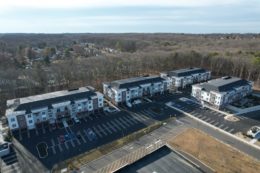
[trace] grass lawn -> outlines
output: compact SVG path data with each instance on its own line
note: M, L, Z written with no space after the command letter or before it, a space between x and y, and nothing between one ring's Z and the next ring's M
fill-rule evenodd
M260 173L260 162L249 156L235 149L234 149L227 145L220 142L214 138L198 130L194 129L189 129L173 139L169 139L169 144L173 147L177 148L186 152L192 155L220 173L230 172L243 173Z

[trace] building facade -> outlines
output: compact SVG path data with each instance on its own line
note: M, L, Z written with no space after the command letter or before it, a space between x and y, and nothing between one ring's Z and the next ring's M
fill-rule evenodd
M204 83L192 85L192 93L191 95L204 104L209 104L207 105L213 106L217 108L220 108L231 103L235 101L237 101L246 96L252 93L252 90L253 82L242 79L236 77L232 77L226 76L228 77L224 77L212 80L209 81Z
M185 88L186 86L205 81L209 80L211 77L211 72L201 68L185 68L187 69L182 69L166 72L160 73L161 77L165 78L171 82L171 86L172 86L175 88Z
M47 122L51 123L60 122L65 119L68 120L74 117L78 117L79 118L95 112L96 111L103 108L103 101L104 103L103 94L94 91L92 87L82 87L77 89L60 91L39 95L22 98L15 99L7 101L7 106L6 115L8 122L9 128L12 130L26 128L31 129L35 128L36 124Z
M116 104L120 103L131 102L131 100L135 98L139 98L145 96L151 96L157 94L161 94L168 90L170 86L168 85L170 85L169 81L165 79L158 76L146 76L142 77L139 77L120 80L115 81L108 83L103 83L103 92L106 97L114 103Z

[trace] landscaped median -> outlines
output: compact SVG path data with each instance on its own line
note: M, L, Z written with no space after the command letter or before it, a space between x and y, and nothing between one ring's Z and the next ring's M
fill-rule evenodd
M39 156L39 158L46 158L48 155L48 150L47 152L48 147L46 143L45 142L41 142L36 145L36 146Z
M56 165L54 169L54 172L59 172L57 171L63 168L66 167L70 170L77 169L78 169L89 162L99 158L100 157L109 153L116 149L120 148L128 143L129 143L140 138L141 137L157 129L163 125L163 122L157 122L147 127L128 135L124 137L107 144L103 145L99 147L77 156L72 158L65 161L59 165Z

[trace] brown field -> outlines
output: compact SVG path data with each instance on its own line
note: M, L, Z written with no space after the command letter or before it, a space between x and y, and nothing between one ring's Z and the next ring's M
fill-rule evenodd
M245 154L240 152L237 150L227 145L222 143L210 136L198 130L194 129L188 129L187 131L175 138L169 140L169 144L173 147L177 148L186 152L190 154L220 173L260 173L260 162Z

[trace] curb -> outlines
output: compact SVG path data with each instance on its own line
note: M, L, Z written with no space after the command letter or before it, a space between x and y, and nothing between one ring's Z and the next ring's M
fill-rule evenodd
M240 138L225 131L217 127L213 126L213 125L203 121L200 119L195 117L190 114L179 109L167 104L166 102L166 105L186 115L195 120L200 122L201 123L210 127L213 128L213 129L218 131L235 139L241 141L239 142L243 142L243 143L248 145L249 146L254 148L258 150L260 150L260 147L255 145L253 145L247 141L245 141Z

